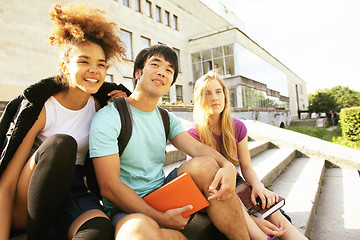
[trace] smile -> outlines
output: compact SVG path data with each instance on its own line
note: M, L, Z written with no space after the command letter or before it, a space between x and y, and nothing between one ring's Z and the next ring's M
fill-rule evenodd
M99 80L92 78L84 78L85 80L93 83L97 83Z
M153 78L153 82L157 83L158 84L163 85L165 84L161 81L154 79Z

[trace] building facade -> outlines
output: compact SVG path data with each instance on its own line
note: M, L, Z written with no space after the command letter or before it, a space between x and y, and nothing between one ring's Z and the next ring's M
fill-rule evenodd
M120 63L115 63L108 70L107 81L121 83L133 90L132 68L134 59L140 50L153 44L166 44L175 50L179 56L180 70L178 79L161 101L189 103L193 98L193 89L195 80L210 69L217 69L224 78L231 92L232 106L239 108L289 109L292 119L298 118L298 111L306 110L308 106L306 83L282 63L261 47L244 33L244 23L236 17L234 13L216 1L216 10L198 0L88 0L89 5L103 9L120 26L121 37L126 46L127 52L127 60ZM42 0L32 1L18 0L4 2L0 6L0 59L3 63L0 67L2 77L0 81L0 100L9 100L22 92L24 88L46 77L58 74L58 49L46 43L51 30L51 22L49 16L49 12L58 1ZM65 3L70 1L61 1Z

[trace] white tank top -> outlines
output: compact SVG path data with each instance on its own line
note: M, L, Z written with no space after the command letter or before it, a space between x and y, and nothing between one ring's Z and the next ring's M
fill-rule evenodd
M90 97L86 105L82 109L78 110L72 110L68 109L63 106L52 96L45 102L46 118L46 123L44 129L37 134L34 144L36 148L40 146L49 136L56 134L67 134L71 136L76 140L78 147L77 151L76 164L79 165L84 165L85 160L87 156L89 148L89 131L91 122L93 117L96 112L95 106L95 102L93 96Z

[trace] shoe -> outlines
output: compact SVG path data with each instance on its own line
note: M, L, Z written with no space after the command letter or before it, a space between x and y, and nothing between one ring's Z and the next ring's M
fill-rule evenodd
M275 236L268 236L267 240L279 240L279 238Z

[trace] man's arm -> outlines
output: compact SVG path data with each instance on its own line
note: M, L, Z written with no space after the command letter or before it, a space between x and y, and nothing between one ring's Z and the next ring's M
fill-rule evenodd
M93 158L93 162L98 182L100 189L101 195L114 204L118 208L127 213L142 213L157 221L160 226L176 229L183 229L190 218L182 218L181 213L191 210L192 206L186 206L182 208L174 209L168 211L164 213L157 211L148 204L134 191L119 179L120 173L120 161L118 153L111 155Z
M212 183L209 188L209 191L212 193L208 200L216 199L223 200L228 199L232 195L235 190L236 176L236 169L233 164L226 159L219 153L214 149L210 147L199 142L186 132L182 132L174 137L171 142L175 147L189 155L194 158L196 157L207 156L214 158L218 164L220 168L217 173ZM218 186L221 185L218 190Z

